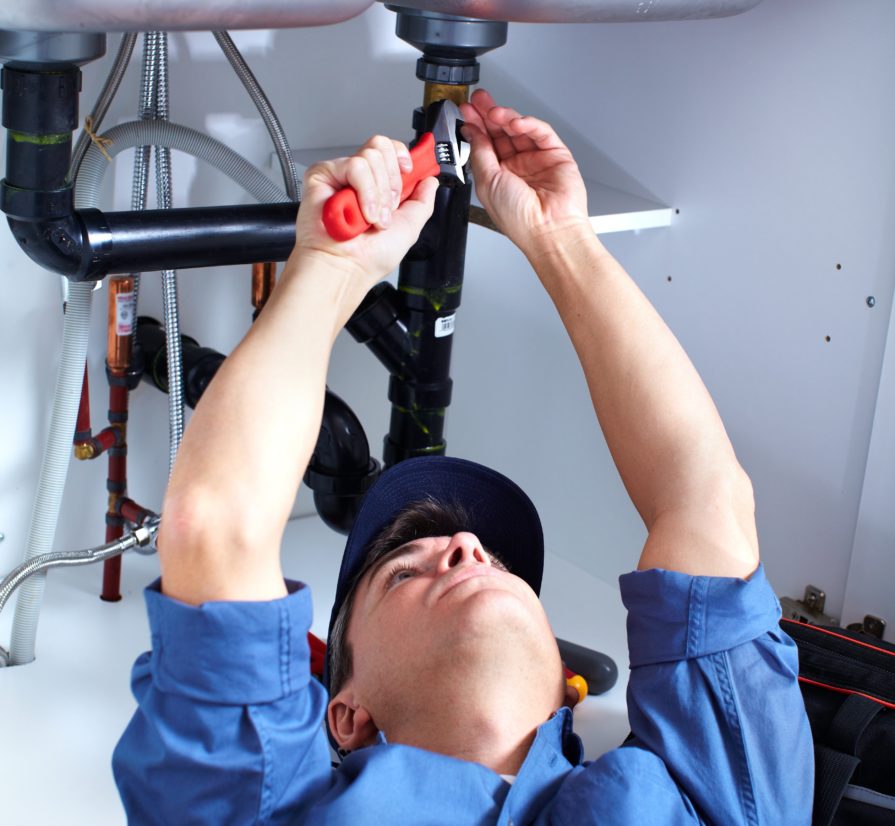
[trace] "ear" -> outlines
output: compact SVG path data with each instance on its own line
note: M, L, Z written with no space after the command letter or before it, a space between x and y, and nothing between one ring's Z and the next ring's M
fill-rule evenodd
M378 729L368 710L357 702L351 690L347 686L330 700L327 710L327 721L331 732L340 749L351 751L371 744L375 741Z

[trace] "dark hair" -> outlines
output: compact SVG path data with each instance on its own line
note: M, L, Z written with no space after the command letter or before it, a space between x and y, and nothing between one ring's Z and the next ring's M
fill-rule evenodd
M467 529L470 521L466 510L458 503L442 502L427 498L409 504L377 537L371 545L362 567L354 579L338 613L329 636L328 645L330 696L335 696L351 675L353 666L351 647L347 640L347 632L357 586L370 569L389 555L407 543L420 538L435 536L450 536Z

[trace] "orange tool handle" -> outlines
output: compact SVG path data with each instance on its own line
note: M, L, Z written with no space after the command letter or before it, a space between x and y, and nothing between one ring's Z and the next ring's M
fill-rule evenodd
M370 228L371 224L366 221L361 210L356 191L348 186L329 198L323 208L322 219L327 232L335 241L346 241L356 237ZM403 186L400 198L401 203L412 193L417 184L426 177L439 175L440 168L435 155L435 141L432 132L426 132L409 152L414 167L402 175Z

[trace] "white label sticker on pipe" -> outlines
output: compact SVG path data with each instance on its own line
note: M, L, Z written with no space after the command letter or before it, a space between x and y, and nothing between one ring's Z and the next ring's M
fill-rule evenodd
M434 336L437 338L445 337L453 334L455 323L455 314L437 319L436 318Z
M119 336L128 336L132 334L133 328L135 311L134 302L134 292L124 292L116 295L116 334Z

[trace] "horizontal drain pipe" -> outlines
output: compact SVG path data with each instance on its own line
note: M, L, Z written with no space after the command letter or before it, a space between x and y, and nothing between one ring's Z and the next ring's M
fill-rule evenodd
M58 220L21 220L10 216L9 223L14 236L25 253L42 267L77 282L98 280L107 275L253 263L259 260L286 261L295 243L296 202L161 210L108 212L92 209L77 210ZM6 211L6 204L0 200L0 206Z

